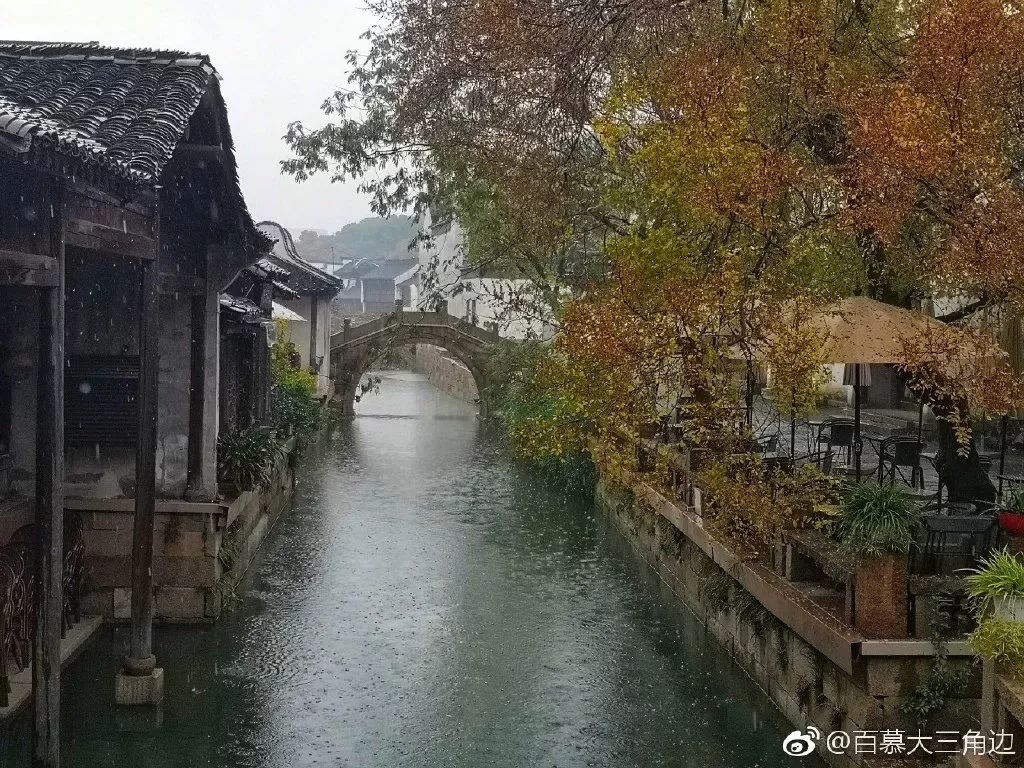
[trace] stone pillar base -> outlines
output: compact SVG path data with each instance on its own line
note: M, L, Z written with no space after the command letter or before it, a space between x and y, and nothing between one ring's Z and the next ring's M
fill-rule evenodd
M161 704L163 697L164 681L162 668L155 668L147 675L130 675L123 671L118 672L115 681L115 703L122 706L151 706Z

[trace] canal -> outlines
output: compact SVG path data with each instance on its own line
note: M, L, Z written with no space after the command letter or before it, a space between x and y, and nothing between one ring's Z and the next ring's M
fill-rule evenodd
M585 501L567 498L511 460L498 439L478 425L471 407L449 398L412 373L388 372L378 393L365 396L354 422L339 426L323 453L305 458L294 510L282 518L239 591L236 609L212 629L159 627L155 640L168 685L161 713L119 712L113 705L112 678L128 642L124 629L107 629L65 675L64 764L76 768L126 768L351 766L355 768L565 768L570 766L743 768L796 764L783 756L779 745L790 728L690 615L678 607ZM3 766L25 766L27 721L4 735Z

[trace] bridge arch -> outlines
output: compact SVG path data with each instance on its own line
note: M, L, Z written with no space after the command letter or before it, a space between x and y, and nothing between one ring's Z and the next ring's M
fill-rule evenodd
M443 348L469 369L479 392L479 410L482 418L487 418L487 358L490 348L498 339L496 331L487 331L442 312L396 312L368 323L346 329L332 336L331 349L331 368L336 384L335 400L341 407L342 415L354 416L354 403L360 380L373 363L390 348L422 343Z

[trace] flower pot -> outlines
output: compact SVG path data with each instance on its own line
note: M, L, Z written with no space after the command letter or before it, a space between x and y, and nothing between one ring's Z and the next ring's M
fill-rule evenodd
M1024 515L1002 510L998 514L998 520L1001 528L1009 535L1013 537L1024 537Z
M1015 622L1024 623L1024 598L1018 597L1004 597L993 600L993 612L996 617L1003 620Z
M854 576L854 626L866 637L876 639L895 639L908 637L908 631L907 555L903 554L891 554L882 556L862 559L856 569Z

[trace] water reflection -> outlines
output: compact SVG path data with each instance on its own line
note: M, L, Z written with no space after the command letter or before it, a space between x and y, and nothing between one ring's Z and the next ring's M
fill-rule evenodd
M785 765L779 746L788 727L689 615L677 609L617 535L606 530L584 502L561 497L511 461L497 439L477 424L472 407L445 397L412 373L386 373L380 394L365 396L352 423L339 427L323 455L308 458L294 510L281 520L243 587L239 608L213 629L161 628L156 647L167 676L167 695L160 722L113 708L112 674L128 642L124 629L108 630L66 676L65 755L68 766L293 768L297 766L448 768L567 766L703 766L717 768ZM24 729L7 737L4 765L24 765Z

